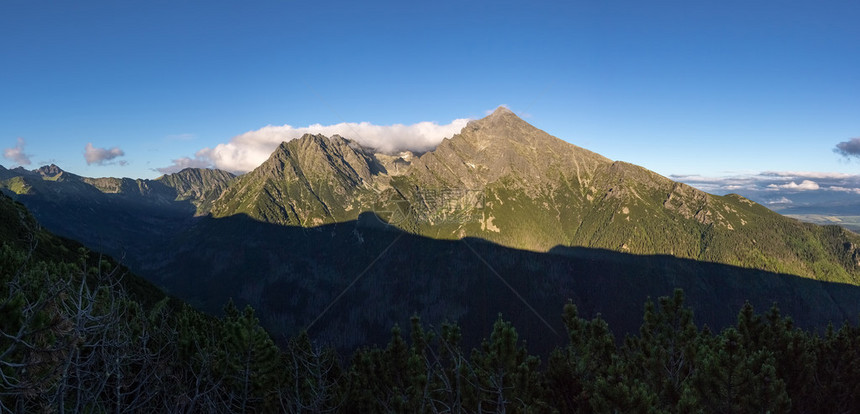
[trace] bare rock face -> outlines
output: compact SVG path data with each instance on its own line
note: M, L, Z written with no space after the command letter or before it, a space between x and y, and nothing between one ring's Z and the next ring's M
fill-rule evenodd
M849 243L844 243L845 250L851 257L852 262L854 263L855 267L860 267L860 247L859 247L853 243L847 242Z
M415 155L410 151L406 151L393 155L380 153L374 154L374 156L381 166L386 174L392 177L403 175L408 172L414 159L416 159Z
M222 170L199 168L187 168L176 173L164 175L155 180L174 190L176 201L190 201L197 209L196 215L207 215L212 204L226 189L236 177L230 173Z
M666 209L677 212L678 214L687 219L694 218L699 222L705 224L710 224L713 222L710 218L710 214L707 209L708 195L685 184L681 183L675 183L663 204Z
M40 167L37 171L41 176L47 179L56 179L65 172L62 169L54 164L51 164L47 166Z
M480 188L503 179L514 181L526 188L538 187L544 184L556 182L560 175L575 180L581 185L586 185L592 178L597 167L612 162L607 158L565 142L534 127L518 117L506 108L500 107L483 119L469 122L459 134L445 140L433 151L424 154L415 162L411 173L417 180L440 185L464 185L470 188Z

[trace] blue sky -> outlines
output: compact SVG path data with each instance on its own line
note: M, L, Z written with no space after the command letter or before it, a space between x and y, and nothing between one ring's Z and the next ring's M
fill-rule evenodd
M200 165L231 149L217 165L244 165L242 146L271 124L294 132L315 124L325 127L337 124L362 134L377 126L403 125L404 136L448 133L462 119L480 117L502 103L544 131L611 158L635 163L670 177L732 177L762 177L764 172L860 173L860 159L834 153L836 145L860 136L860 9L856 1L771 1L371 2L229 1L96 1L50 2L8 0L0 3L0 146L3 166L34 168L52 162L78 175L153 178L172 165ZM794 174L781 189L809 191L815 175ZM380 130L376 140L387 140L395 130Z

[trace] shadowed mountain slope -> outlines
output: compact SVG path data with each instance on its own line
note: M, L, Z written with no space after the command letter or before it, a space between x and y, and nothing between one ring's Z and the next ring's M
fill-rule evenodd
M644 298L669 294L677 286L685 289L701 321L718 328L731 323L745 298L761 309L776 301L801 324L812 327L856 317L860 302L855 285L860 284L860 236L835 226L815 226L784 217L740 196L712 196L633 164L611 160L555 138L501 108L423 154L376 154L341 136L308 135L280 145L263 165L239 177L215 170L186 170L154 180L78 177L51 165L34 171L0 169L0 188L27 206L48 229L114 255L137 272L205 310L216 313L227 298L254 305L268 328L275 334L290 334L307 327L344 349L386 337L393 322L404 324L413 312L433 324L452 319L479 332L502 312L525 330L525 336L548 349L560 328L556 314L569 297L587 314L601 313L619 333L637 328Z
M188 169L153 180L135 180L127 178L90 178L77 176L52 165L31 171L16 168L16 175L0 181L0 189L25 205L46 229L58 235L78 240L93 249L105 252L134 267L137 263L151 261L145 254L155 245L162 245L174 235L188 226L197 212L207 207L234 176L222 171L202 169Z
M212 209L213 216L221 217L242 213L261 220L277 224L310 226L356 218L361 209L362 205L369 201L362 198L372 184L373 176L379 173L380 167L373 157L367 154L356 144L339 136L328 137L306 134L302 138L281 144L261 166L239 178L215 203Z
M546 251L558 246L598 248L636 254L675 256L854 284L860 282L860 236L834 227L824 228L789 219L737 195L717 196L708 194L635 165L606 158L563 141L533 127L503 107L485 118L471 122L458 134L444 141L435 149L409 161L399 157L399 172L390 174L383 165L394 165L389 156L377 155L342 137L307 136L281 145L263 165L236 180L214 204L213 213L218 218L242 213L269 223L308 226L354 220L360 212L373 211L403 230L439 239L480 238L518 249Z
M466 346L478 345L482 326L493 322L500 313L513 322L532 349L546 351L564 341L558 310L571 298L585 316L602 315L618 335L636 332L640 324L644 299L667 295L677 288L683 288L698 320L715 330L736 323L737 310L748 300L758 309L766 309L775 302L802 327L823 329L826 324L854 320L860 312L860 287L668 256L643 256L589 248L556 247L548 254L509 248L477 239L439 240L411 234L383 224L379 217L367 212L357 220L309 228L268 224L243 215L202 219L174 242L172 258L145 272L179 296L206 311L217 312L227 297L254 306L268 330L277 338L306 328L314 336L343 350L370 343L384 344L389 338L391 325L408 326L410 316L419 315L424 322L437 326L445 321L455 321L464 327Z

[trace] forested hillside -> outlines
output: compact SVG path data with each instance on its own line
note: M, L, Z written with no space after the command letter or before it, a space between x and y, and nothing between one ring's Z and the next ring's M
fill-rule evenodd
M588 318L600 313L618 336L638 330L640 305L648 298L666 295L682 287L702 322L718 330L733 324L736 312L747 300L760 309L778 301L786 312L796 316L796 324L809 330L856 319L860 312L860 287L662 255L635 255L597 249L558 247L547 253L518 250L477 239L441 240L419 236L388 226L374 214L365 214L355 221L305 228L264 223L244 216L200 219L188 232L164 248L173 252L169 261L155 257L147 271L156 283L171 287L171 291L199 308L215 314L231 296L239 305L252 304L266 329L276 335L292 335L303 329L345 353L367 343L385 344L391 325L407 325L412 314L430 324L456 320L464 329L463 343L470 348L481 342L481 330L492 324L499 313L508 316L535 352L544 353L563 342L549 330L564 330L556 315L570 298Z
M860 326L848 324L819 333L799 329L774 306L762 316L748 304L742 307L734 325L717 332L697 325L681 291L646 304L639 332L619 342L602 318L582 319L573 303L564 306L560 316L565 330L563 344L547 354L532 354L513 325L500 315L492 326L476 328L484 339L474 350L462 345L463 329L455 324L428 325L415 316L406 331L394 325L387 346L364 346L351 354L340 354L304 333L282 340L282 348L261 328L252 308L241 310L228 301L220 318L206 316L169 298L108 259L42 231L20 204L0 195L0 279L5 287L0 298L0 412L358 412L513 412L517 413L642 412L849 412L860 404Z

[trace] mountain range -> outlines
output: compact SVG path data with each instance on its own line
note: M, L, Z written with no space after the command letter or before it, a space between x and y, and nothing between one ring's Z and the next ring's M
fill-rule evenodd
M239 177L212 206L212 217L225 217L241 213L263 222L306 227L355 220L361 212L372 211L394 214L392 224L404 230L438 239L480 238L513 248L545 252L557 246L589 247L639 254L661 254L857 284L859 255L856 236L841 229L812 226L786 218L738 195L714 196L673 181L638 166L612 160L560 140L528 124L503 107L485 118L468 124L461 133L443 141L436 149L419 156L407 153L384 157L341 137L307 136L281 145L258 169Z
M545 342L561 329L557 314L566 300L573 299L585 313L600 313L620 331L635 329L639 321L631 319L646 296L662 296L683 286L702 323L720 327L734 322L735 312L746 299L766 308L775 300L802 325L813 326L854 318L860 311L860 237L840 227L806 224L780 215L739 195L710 195L635 165L612 160L549 135L501 107L425 153L382 154L341 136L307 135L280 145L260 167L239 176L212 169L189 169L152 180L79 177L52 165L32 171L0 168L0 188L24 205L51 231L118 257L136 272L204 310L216 313L228 298L253 305L271 333L292 334L303 327L344 349L385 337L392 324L404 324L413 313L432 323L455 319L465 326L487 326L500 312L513 319L530 341Z

